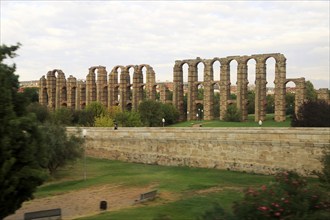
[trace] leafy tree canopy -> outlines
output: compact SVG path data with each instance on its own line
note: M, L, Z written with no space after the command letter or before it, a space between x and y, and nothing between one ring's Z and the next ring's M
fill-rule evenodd
M32 198L32 194L36 190L37 186L41 185L47 176L42 167L47 163L44 138L38 124L35 115L27 113L26 108L27 103L23 95L17 92L19 85L18 80L18 76L14 74L16 69L15 64L9 66L2 61L8 57L12 58L16 55L15 51L19 48L19 44L9 47L5 45L0 45L0 101L1 105L0 110L0 197L0 219L14 212L20 207L23 202Z
M160 126L162 123L162 119L164 116L163 112L161 108L161 103L159 102L154 101L150 100L146 100L146 101L141 102L139 106L138 111L141 117L141 119L144 125L150 127Z
M297 115L295 114L294 113L293 118L290 124L294 127L330 127L330 105L325 102L326 101L320 100L322 101L308 101L303 104L299 109Z

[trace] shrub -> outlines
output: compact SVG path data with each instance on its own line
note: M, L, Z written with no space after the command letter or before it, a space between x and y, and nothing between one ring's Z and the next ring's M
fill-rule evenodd
M155 101L151 100L147 100L142 102L141 102L138 108L138 111L141 117L141 120L144 125L150 127L160 126L162 123L162 119L164 116L164 114L161 108L162 103Z
M235 105L229 105L226 113L224 119L226 121L234 122L238 122L241 121L241 114L240 112Z
M171 104L162 104L161 107L162 110L164 115L165 121L165 123L169 125L172 124L176 123L178 120L180 115L177 109Z
M285 172L277 174L276 178L276 182L267 186L263 186L258 191L251 188L245 190L243 201L237 202L234 205L234 214L237 219L256 219L260 220L267 219L303 219L307 220L314 219L329 219L330 215L330 202L328 197L320 189L309 187L308 188L306 180L302 178L297 174L293 172Z
M290 124L294 127L330 127L330 105L325 102L325 101L321 100L319 101L308 101L303 104L299 109L297 115L295 114L294 113L293 118Z
M73 112L69 109L65 107L60 107L62 108L57 109L53 112L51 113L50 117L52 122L64 125L71 125L73 120Z
M113 127L114 125L113 119L109 116L108 115L102 116L102 115L98 117L95 117L95 119L94 126L97 127Z
M57 168L65 166L69 162L74 161L78 158L82 156L83 150L82 146L84 141L84 139L78 135L67 135L65 127L63 125L52 123L44 123L43 128L47 145L47 160L48 162L46 166L45 166L48 170L51 175L56 172Z
M92 102L86 106L86 111L91 112L92 112L94 117L97 117L107 115L107 110L105 106L99 102Z
M93 112L84 110L78 110L73 112L73 124L77 125L86 126L93 126L94 124L94 116Z
M27 111L35 114L38 121L42 123L49 119L50 114L47 108L47 107L42 105L37 102L32 102L34 103L30 103L27 107Z
M123 112L118 112L115 117L115 120L120 126L125 127L141 127L142 125L141 119L139 113L134 111L128 112L130 111L125 111Z
M321 161L323 165L321 172L317 172L315 173L319 178L319 180L321 184L321 186L328 190L330 190L330 147L329 147L324 151L324 155L321 160Z

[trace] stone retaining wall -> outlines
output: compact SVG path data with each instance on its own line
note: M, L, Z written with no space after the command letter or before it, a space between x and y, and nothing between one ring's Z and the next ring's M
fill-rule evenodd
M190 128L119 128L117 131L112 128L93 128L87 128L86 145L86 151L89 156L100 158L105 158L131 162L176 166L185 166L213 168L252 172L266 174L271 174L281 170L294 170L304 175L308 175L314 170L319 171L322 167L320 160L326 147L330 147L330 128L265 128L261 127L253 128L206 128L202 127ZM68 132L73 132L78 129L69 127Z

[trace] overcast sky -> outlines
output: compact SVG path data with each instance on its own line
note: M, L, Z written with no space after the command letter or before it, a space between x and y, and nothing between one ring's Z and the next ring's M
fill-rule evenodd
M304 77L312 82L316 88L324 87L329 88L329 31L329 1L144 1L10 1L1 0L1 44L11 45L20 42L23 46L16 52L20 55L12 61L16 63L20 81L37 80L50 70L61 69L67 76L72 75L82 80L87 75L89 66L105 65L109 74L114 65L141 64L145 63L151 65L156 73L156 81L173 81L173 68L175 60L192 59L199 57L207 59L237 55L247 55L269 53L283 53L287 59L287 78ZM267 63L269 73L267 77L267 81L273 81L274 60L270 59ZM249 83L254 83L253 63L249 64Z

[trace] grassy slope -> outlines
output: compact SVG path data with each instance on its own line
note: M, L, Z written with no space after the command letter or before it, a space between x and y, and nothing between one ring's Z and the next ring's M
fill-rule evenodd
M229 122L217 120L207 121L187 121L173 125L171 126L174 127L190 127L194 124L198 124L202 123L204 128L205 127L259 127L259 123L254 121L254 115L249 115L248 117L248 121L244 122ZM268 114L266 115L266 119L261 126L266 127L290 127L291 120L288 116L285 122L275 122L273 119L274 115L272 114Z
M87 181L83 181L83 166L81 161L74 166L69 167L65 170L61 170L53 180L40 188L35 195L37 197L43 197L65 193L72 190L77 190L89 187L111 183L126 186L144 186L155 184L160 193L163 192L175 193L179 195L180 199L174 202L157 205L147 205L154 203L152 201L143 206L135 207L114 212L105 212L99 215L83 218L85 220L120 219L152 219L158 216L168 216L172 219L195 219L211 207L213 203L217 202L221 204L225 209L229 210L233 202L239 200L242 196L241 189L251 186L258 186L270 182L273 178L268 176L248 174L239 172L233 172L221 170L183 167L170 167L151 165L126 163L122 162L88 158L87 161ZM250 114L248 122L226 122L217 120L211 121L193 121L185 122L174 125L174 127L191 127L192 123L197 124L202 123L204 127L259 127L258 123L254 122L254 116ZM288 119L284 122L274 122L272 119L273 115L267 115L267 120L263 122L263 127L290 127L290 120ZM226 189L222 191L202 194L196 194L197 190L207 189L212 187L236 187L236 190L230 189Z
M153 206L138 206L128 209L115 212L107 212L93 217L83 218L86 219L152 219L159 214L169 215L174 219L192 219L192 217L200 215L210 208L214 202L220 202L225 208L229 208L233 201L237 201L242 195L241 190L246 187L251 186L256 186L270 182L273 178L268 176L248 174L239 172L234 172L212 169L181 167L170 167L162 166L127 163L116 161L88 158L87 161L87 180L83 181L82 162L59 172L56 178L39 188L35 196L42 197L65 193L69 191L105 184L119 184L125 186L145 186L155 184L160 193L174 193L178 195L180 199L178 201L167 203L160 201L161 205ZM207 189L213 187L221 188L225 186L225 190L216 192L200 194L196 190Z

